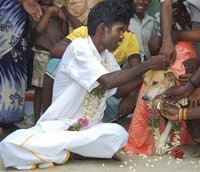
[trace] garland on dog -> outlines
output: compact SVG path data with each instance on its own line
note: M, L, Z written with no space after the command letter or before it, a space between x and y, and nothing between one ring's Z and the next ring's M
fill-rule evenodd
M153 114L150 114L149 117L149 126L151 129L152 130L155 142L156 152L154 152L158 155L162 155L166 153L175 155L174 154L174 153L176 149L180 144L180 135L181 121L175 123L171 123L171 125L169 129L173 132L174 136L171 140L173 140L169 143L163 142L160 141L160 128L159 130L160 123L160 119L161 118L157 117L155 119ZM176 105L180 108L188 104L188 100L187 99L183 99L176 103ZM163 96L162 94L159 99L159 102L156 103L156 109L159 110L160 110L160 106L163 101L166 101L162 98ZM154 99L153 104L148 104L148 109L151 110L154 105L152 105L156 102ZM168 126L170 124L167 124L167 128ZM158 100L157 98L156 100Z

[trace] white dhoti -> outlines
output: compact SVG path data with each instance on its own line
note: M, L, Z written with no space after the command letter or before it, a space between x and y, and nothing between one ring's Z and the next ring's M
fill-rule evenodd
M34 169L37 165L41 168L53 166L53 163L60 164L65 163L69 158L71 152L87 157L110 158L120 149L127 143L128 135L124 128L117 124L106 123L101 123L94 126L88 129L80 131L69 131L60 129L46 132L40 125L34 127L29 129L22 129L18 130L11 134L0 143L0 153L5 167L13 167L19 169ZM53 122L51 120L49 126L53 126ZM60 124L61 128L63 128L63 124ZM46 121L47 124L50 121ZM55 124L58 126L58 123Z
M40 168L51 166L55 163L60 164L66 162L70 156L70 152L76 153L86 157L110 158L127 143L128 135L124 128L117 124L106 123L101 123L106 105L106 99L115 94L117 88L106 90L102 98L97 95L90 94L94 88L99 86L97 79L104 74L121 69L111 53L107 50L99 54L90 37L84 39L78 38L71 43L66 50L59 65L59 69L54 82L53 99L52 105L48 108L38 121L36 126L29 129L20 129L11 134L0 143L0 153L5 167L14 167L18 169L28 169L35 168L38 164ZM80 131L66 131L70 126L76 123L82 118L87 119L89 124ZM104 63L107 68L104 67Z

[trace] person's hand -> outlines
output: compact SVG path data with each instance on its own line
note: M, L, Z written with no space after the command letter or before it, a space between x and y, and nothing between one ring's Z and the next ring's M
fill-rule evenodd
M51 14L52 15L56 16L55 15L57 16L59 14L60 8L59 8L56 6L52 6L48 8L48 10Z
M128 96L130 95L123 97L118 106L117 119L118 121L119 119L119 118L127 115L133 112L134 104L132 96Z
M64 13L63 13L61 9L60 8L58 15L57 15L62 21L66 21L66 17Z
M165 43L163 43L160 49L159 54L161 55L165 55L169 64L170 63L172 64L175 60L176 56L176 52L174 44L172 41L165 41Z
M25 11L32 17L34 21L39 21L41 16L42 16L42 11L39 4L38 4L37 0L22 0L20 1Z
M156 56L152 56L152 57L149 61L149 66L151 69L158 70L164 70L168 69L168 68L170 64L167 60L166 56L162 55L158 55Z
M183 74L179 76L179 81L183 84L185 84L191 76L193 74Z
M193 86L192 87L190 83L188 83L178 86L174 86L170 88L165 92L164 97L166 99L170 102L175 103L180 100L184 98L186 98L190 96L194 91L195 90Z
M160 114L165 118L171 121L178 121L179 119L179 107L178 107L175 105L174 105L167 103L162 103L160 107Z

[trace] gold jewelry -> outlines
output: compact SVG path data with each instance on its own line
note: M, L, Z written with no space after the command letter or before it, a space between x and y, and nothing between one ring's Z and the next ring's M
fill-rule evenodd
M181 107L179 110L179 121L181 122L183 118L182 119L183 109Z
M187 109L186 107L183 111L183 120L187 120L187 119L186 115Z

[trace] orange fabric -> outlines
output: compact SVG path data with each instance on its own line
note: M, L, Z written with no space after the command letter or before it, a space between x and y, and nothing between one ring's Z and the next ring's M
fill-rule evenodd
M148 156L153 155L155 151L155 147L153 134L148 124L149 117L147 115L147 105L146 103L142 98L144 87L143 85L140 90L140 92L136 106L129 129L129 136L128 143L125 147L124 149L129 153L136 154L144 154ZM178 75L183 74L185 73L185 69L182 63L184 61L189 58L193 58L196 57L195 50L192 43L186 42L180 42L176 44L176 48L177 54L175 63L171 66L171 69ZM187 131L185 127L185 124L183 122L181 129L181 145L187 143L191 143L191 137ZM164 125L162 122L160 128L162 132L164 128Z
M26 92L25 97L25 101L33 101L34 97L34 93L32 92Z

